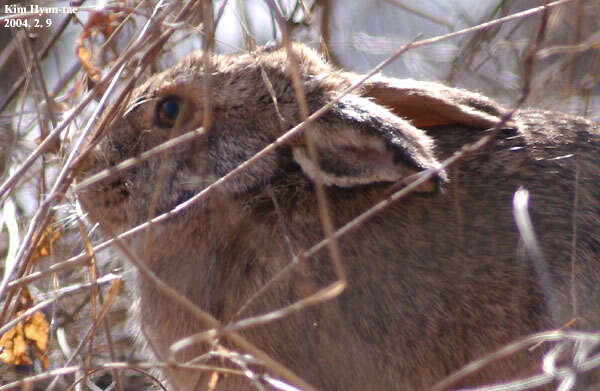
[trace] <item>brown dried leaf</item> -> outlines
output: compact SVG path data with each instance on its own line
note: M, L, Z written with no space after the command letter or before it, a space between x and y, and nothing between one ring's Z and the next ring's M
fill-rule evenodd
M21 311L21 312L26 310L32 307L33 305L33 298L30 293L26 287L24 287L21 291L17 300L16 310L17 312Z
M49 325L46 319L44 314L40 312L34 312L30 317L26 318L24 329L24 334L29 343L34 343L38 350L42 352L45 352L47 348L48 336Z
M4 364L19 365L31 365L31 360L29 352L33 352L36 358L40 360L44 368L48 368L48 359L46 354L48 339L49 324L42 312L36 311L19 322L0 337L0 359ZM21 316L29 308L33 305L33 299L28 291L25 287L21 292L17 302L17 310L14 318Z
M31 365L31 362L27 353L27 346L24 335L22 322L19 322L16 326L10 329L0 337L0 348L2 351L0 354L0 359L4 364L21 365Z
M97 11L91 13L85 26L77 40L75 50L77 56L81 63L83 68L88 76L93 82L97 82L100 78L100 71L96 65L95 66L92 60L92 55L84 45L84 41L90 36L95 36L99 30L101 31L105 37L108 37L113 30L113 22L117 21L117 16L112 13L106 13L101 11Z
M27 317L5 333L0 338L0 347L3 351L0 354L0 359L4 364L19 365L31 365L31 360L28 351L32 350L34 354L41 362L44 368L47 368L48 362L46 355L49 325L44 314L38 311ZM19 311L15 316L20 316L24 311Z
M33 261L34 261L40 258L49 256L51 253L51 245L61 236L61 232L52 227L52 221L45 229L36 246L35 252L33 256Z

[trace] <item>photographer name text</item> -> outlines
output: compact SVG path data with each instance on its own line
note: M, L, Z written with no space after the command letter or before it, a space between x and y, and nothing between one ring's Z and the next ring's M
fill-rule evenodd
M12 5L4 5L3 10L5 14L10 15L22 14L29 15L34 15L57 14L72 14L78 12L78 7L64 6L41 6L36 4L24 5L20 5L14 4Z

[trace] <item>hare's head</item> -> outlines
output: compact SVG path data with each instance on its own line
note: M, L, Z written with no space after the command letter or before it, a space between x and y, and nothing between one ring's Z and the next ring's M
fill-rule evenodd
M310 114L339 97L340 93L358 79L357 75L336 70L323 61L313 50L301 45L293 45L294 58L289 60L285 49L262 49L253 53L235 56L212 56L209 70L204 69L205 62L201 52L193 53L173 67L152 77L135 90L122 116L108 129L100 129L103 138L94 152L89 173L112 167L126 159L135 157L187 132L203 128L197 137L144 161L82 192L82 199L88 208L95 208L97 215L121 226L136 224L148 218L149 210L155 215L167 211L196 194L246 161L302 121L289 63L295 61ZM239 199L258 192L273 181L288 178L309 182L319 177L326 186L346 188L397 181L409 175L439 166L434 154L432 139L420 128L455 123L484 128L492 126L497 120L501 110L479 95L456 90L442 90L438 84L385 78L377 76L335 102L330 109L305 128L316 145L317 160L311 159L304 134L300 133L247 167L214 190L229 199ZM417 191L432 192L445 177L442 171L436 179L421 186ZM204 115L207 107L211 115ZM209 117L210 123L203 123Z

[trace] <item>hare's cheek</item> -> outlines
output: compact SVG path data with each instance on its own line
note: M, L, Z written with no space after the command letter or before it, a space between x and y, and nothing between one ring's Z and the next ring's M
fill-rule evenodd
M279 169L277 153L273 150L256 155L275 140L270 135L261 131L261 125L253 122L249 117L245 122L240 118L229 116L219 117L218 112L214 119L214 125L207 134L204 150L208 159L205 166L209 168L211 172L210 179L228 177L220 187L228 192L238 195L262 187L271 180ZM234 169L236 174L228 176Z

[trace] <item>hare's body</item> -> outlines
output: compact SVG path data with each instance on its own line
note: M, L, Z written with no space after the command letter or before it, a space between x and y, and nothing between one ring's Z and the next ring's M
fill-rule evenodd
M492 143L440 175L441 189L425 185L338 240L349 287L337 298L278 320L242 331L242 335L319 390L424 389L470 361L533 332L557 328L576 317L575 329L600 328L600 133L597 127L584 119L540 111L522 111ZM504 111L483 97L434 84L380 79L363 86L360 95L373 97L375 103L358 96L344 98L310 127L320 158L317 166L308 157L301 137L282 147L173 218L132 239L133 249L157 276L225 324L285 307L337 280L327 250L301 262L246 306L248 300L301 252L324 238L312 178L322 175L334 225L339 228L382 199L394 181L414 172L435 167L463 145L479 140ZM299 120L283 51L215 60L212 128L198 141L173 149L169 161L151 160L110 183L82 193L83 204L106 223L123 229L146 221L156 182L160 184L154 215L174 208L259 151ZM208 328L145 280L139 280L140 328L158 357L165 360L170 344ZM170 131L155 127L156 102L151 108L135 109L111 130L92 161L93 171L109 166L167 140ZM356 77L333 71L303 47L296 47L309 108L313 111L329 101ZM204 107L200 88L184 91L195 75L189 73L202 62L197 55L138 89L137 97L167 96L189 101L197 109ZM528 251L523 246L513 218L512 199L520 185L530 190L530 213L552 282L544 285ZM492 365L464 383L468 384L505 380L534 370L543 349ZM212 372L164 371L168 379L181 390L206 389ZM242 376L220 377L217 390L249 389L251 382ZM198 127L202 114L192 110L182 122L182 132ZM198 344L177 357L186 361L210 350ZM396 115L409 117L422 133L377 104L386 104ZM275 106L264 79L268 78L278 99Z

